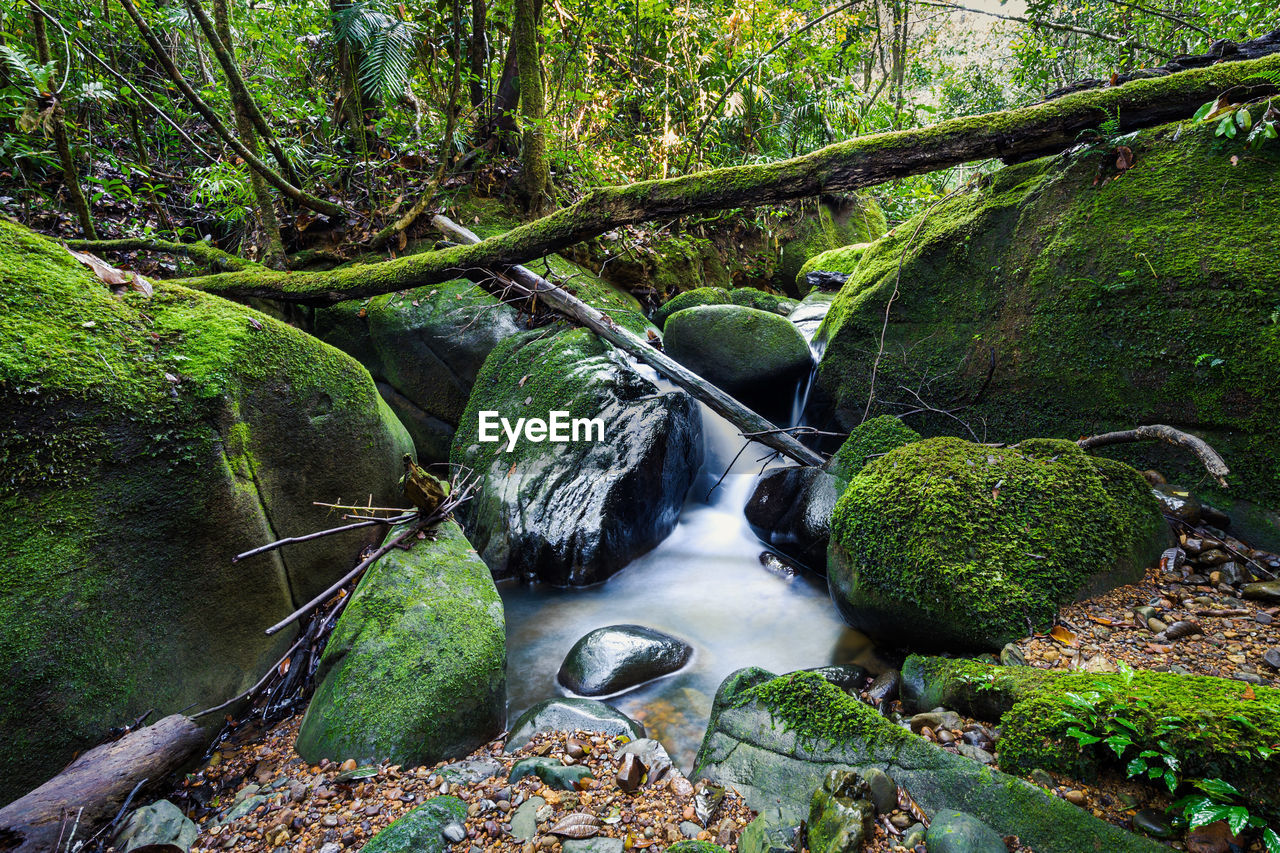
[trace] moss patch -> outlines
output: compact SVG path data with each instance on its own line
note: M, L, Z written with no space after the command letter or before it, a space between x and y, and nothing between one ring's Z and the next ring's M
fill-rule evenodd
M985 427L988 440L1013 440L1028 435L1071 437L1155 422L1187 427L1205 436L1229 460L1235 491L1273 506L1280 502L1280 399L1269 390L1280 385L1280 325L1270 319L1280 301L1280 279L1269 273L1280 250L1280 233L1273 227L1280 208L1280 147L1264 148L1232 165L1233 146L1213 137L1213 126L1182 123L1144 131L1125 142L1135 152L1134 168L1117 175L1113 153L1100 149L1007 167L870 246L834 304L820 332L830 341L820 367L820 385L834 399L839 420L848 426L860 420L870 377L868 353L876 351L888 298L900 283L885 341L886 352L908 352L909 358L881 360L875 412L896 412L911 398L893 390L931 377L929 401L948 409L964 403L967 422ZM1146 443L1108 452L1141 468L1157 467L1173 478L1196 482L1203 476L1191 455ZM926 434L954 433L956 424L923 417L911 423Z
M881 415L863 422L854 428L838 450L827 463L826 469L835 476L842 484L846 484L873 459L921 438L919 434L907 426L899 419L890 415Z
M867 746L905 742L913 737L903 729L887 725L878 712L845 692L817 673L800 671L764 682L743 691L732 700L731 707L741 707L750 703L757 703L771 713L775 722L786 731L794 732L806 748L816 748L820 743L832 749L854 744Z
M985 447L949 437L911 443L869 462L849 484L834 509L829 570L834 597L850 624L909 643L993 648L1051 624L1057 607L1083 594L1135 581L1158 555L1169 534L1143 478L1128 466L1087 456L1070 441L1042 440L1007 448Z

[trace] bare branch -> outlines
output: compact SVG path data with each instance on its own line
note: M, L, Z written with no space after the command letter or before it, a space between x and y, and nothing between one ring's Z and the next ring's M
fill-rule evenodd
M1221 487L1228 488L1226 477L1230 472L1224 460L1208 443L1198 437L1166 425L1142 425L1134 429L1106 433L1080 439L1077 443L1084 450L1120 443L1130 443L1146 440L1159 440L1190 451L1198 457L1209 473Z

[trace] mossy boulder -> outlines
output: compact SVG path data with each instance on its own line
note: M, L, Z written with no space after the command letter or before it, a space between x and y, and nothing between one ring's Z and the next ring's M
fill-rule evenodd
M1142 475L1120 462L1088 456L1071 441L1034 439L1009 448L997 448L946 437L913 442L869 462L849 483L835 508L827 570L832 595L842 615L853 627L900 644L925 648L952 647L996 650L1033 630L1048 630L1061 604L1139 580L1170 540L1169 530Z
M52 776L75 754L152 707L159 715L217 704L251 686L292 640L287 632L268 639L262 631L334 582L368 538L361 532L302 544L233 564L230 557L274 539L334 526L330 511L311 502L373 497L379 506L398 500L395 483L411 443L358 362L292 327L219 298L156 281L153 298L135 292L118 297L54 242L0 219L0 410L6 414L0 449L5 474L0 485L0 651L5 685L0 691L0 803Z
M467 802L452 796L436 796L394 821L376 834L362 849L366 853L446 853L453 846L443 835L444 828L451 823L462 824L467 818Z
M803 296L808 294L816 285L847 281L857 270L862 258L873 243L867 242L844 246L819 253L806 261L797 274L796 281L797 291ZM809 274L817 274L811 278Z
M621 356L585 329L549 334L545 330L507 339L487 359L454 440L451 460L481 474L481 490L460 512L473 544L497 577L539 578L557 585L585 585L603 580L660 542L674 527L687 491L701 462L701 417L695 401L683 391L661 391ZM603 441L598 428L584 429L565 442L518 440L508 453L508 441L480 441L480 413L488 411L515 423L520 417L550 420L552 411L567 412L566 418L603 421Z
M733 286L730 265L712 240L706 237L693 235L682 228L670 232L646 232L640 240L622 231L611 232L573 248L572 260L591 267L608 282L632 294L642 294L652 301L660 302L684 291L705 287L727 288Z
M799 220L792 225L793 238L783 245L776 274L778 286L787 289L794 287L799 273L808 260L824 252L853 244L867 243L875 240L885 233L887 224L883 211L874 200L866 196L853 194L836 197L828 196L823 198L812 213L804 212Z
M832 769L874 768L888 773L930 816L948 807L972 814L1004 835L1015 835L1039 853L1084 853L1103 850L1118 853L1155 853L1165 848L1104 822L1033 785L937 747L905 730L816 673L803 671L779 677L756 667L732 673L718 690L707 732L698 754L693 775L736 787L751 808L777 816L777 826L794 825L809 816L810 796Z
M1280 754L1273 749L1280 740L1280 689L1226 679L1144 671L1093 673L995 666L976 661L910 656L903 667L903 696L919 708L944 706L1000 724L1002 735L998 744L1002 769L1026 774L1036 767L1060 772L1079 778L1094 778L1102 767L1123 770L1123 765L1146 749L1167 750L1177 758L1182 778L1221 778L1236 786L1250 801L1269 809L1280 808ZM1080 714L1075 699L1084 698L1108 718L1123 719L1134 742L1120 761L1104 744L1084 748L1067 732L1075 723L1068 717Z
M446 520L425 540L415 540L409 550L394 549L375 564L361 581L333 631L316 673L317 687L299 729L296 750L307 762L357 760L417 766L466 755L502 731L505 721L505 623L502 603L489 573L455 522Z
M484 360L498 342L522 330L516 311L468 280L454 280L401 293L384 295L316 310L313 322L315 335L358 359L370 371L383 397L409 431L421 463L447 460L452 438Z
M855 426L836 453L827 461L826 470L837 478L843 487L870 462L898 448L919 440L921 436L893 415L879 415Z
M880 360L873 414L898 412L917 404L907 391L929 376L928 402L945 410L964 405L958 415L993 441L1015 441L1027 434L1071 438L1147 423L1166 423L1199 434L1224 455L1233 473L1231 492L1274 508L1280 505L1280 385L1280 325L1273 317L1280 295L1274 260L1280 253L1280 146L1263 147L1233 161L1239 144L1214 137L1214 125L1187 122L1141 131L1124 143L1134 154L1132 169L1116 172L1114 150L1102 145L1001 169L871 246L838 297L822 329L829 342L820 366L819 383L834 402L836 417L846 428L861 421L888 300L898 286L885 335L885 352L909 355ZM1156 468L1175 482L1198 482L1204 474L1193 455L1157 442L1107 450L1140 469ZM927 435L954 434L961 428L948 417L921 417L919 429Z
M736 305L741 305L776 314L787 316L795 309L798 304L796 300L785 297L752 287L741 287L729 291L729 303Z
M656 309L653 315L654 322L665 329L666 320L676 312L690 308L706 305L721 305L730 304L730 292L727 288L715 287L699 287L678 294Z
M664 346L669 355L713 384L745 401L770 401L776 405L789 405L794 395L795 383L806 375L812 366L812 357L803 336L786 318L762 310L736 305L707 305L683 310L669 316L665 327Z

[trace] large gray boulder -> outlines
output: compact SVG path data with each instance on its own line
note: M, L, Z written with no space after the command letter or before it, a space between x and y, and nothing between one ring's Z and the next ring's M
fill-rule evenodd
M663 392L589 331L577 330L550 335L544 330L504 341L487 359L455 439L451 460L480 474L481 489L459 512L477 550L497 577L539 578L556 585L583 585L601 581L659 543L674 528L687 490L701 462L701 417L695 401L683 391ZM481 442L480 413L488 411L515 422L520 418L549 420L554 410L578 419L599 419L603 425L603 441L597 428L580 430L577 441L534 441L522 435L509 452L507 440Z
M317 687L300 726L296 749L306 761L358 759L416 767L467 754L500 732L505 722L505 623L502 603L485 565L475 555L456 523L448 520L437 527L432 538L416 541L409 551L394 549L373 566L359 585L330 638L317 671Z
M974 816L1004 835L1016 835L1039 853L1157 853L1165 848L1108 824L1029 783L948 752L904 730L814 672L778 677L754 667L731 674L719 688L707 732L697 757L693 776L736 787L750 807L761 812L779 808L778 820L795 824L808 817L811 796L832 769L876 768L889 774L929 815L956 808Z
M264 630L337 580L369 538L364 531L308 542L232 564L231 556L275 539L333 527L333 514L312 502L374 498L376 506L396 503L402 455L413 446L358 362L296 329L220 298L157 282L151 299L138 292L118 297L59 245L0 219L0 453L5 474L0 480L0 675L0 803L50 778L76 754L151 708L159 715L218 704L252 686L293 640L290 631L266 638Z

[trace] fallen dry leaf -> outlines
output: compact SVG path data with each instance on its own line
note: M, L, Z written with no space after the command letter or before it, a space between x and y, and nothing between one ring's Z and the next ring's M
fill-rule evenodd
M1055 641L1061 644L1069 646L1074 646L1078 645L1078 638L1076 634L1065 627L1061 625L1056 625L1051 630L1049 636Z
M67 248L68 253L74 258L89 268L99 279L110 286L114 292L127 288L140 292L149 297L153 295L153 289L151 285L146 279L134 272L125 272L109 264L97 257L89 253L83 253Z

